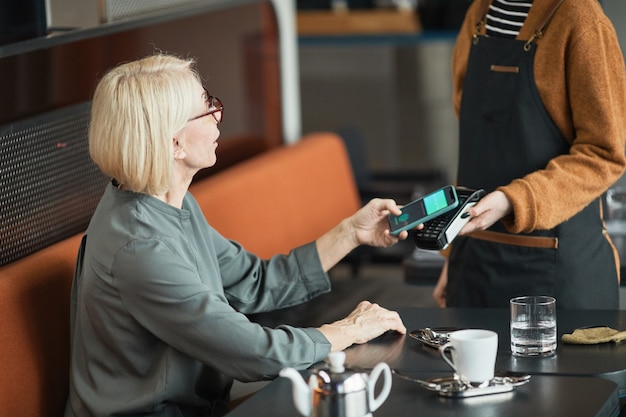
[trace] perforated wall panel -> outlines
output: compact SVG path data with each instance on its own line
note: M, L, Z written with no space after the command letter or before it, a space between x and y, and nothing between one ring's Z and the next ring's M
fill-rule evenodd
M103 21L110 22L149 15L155 12L159 12L174 9L180 9L180 6L203 4L207 4L211 0L101 0L103 3L102 7L104 15Z
M0 127L0 265L6 264L63 239L85 230L108 180L91 160L88 153L88 130L90 103L83 103Z

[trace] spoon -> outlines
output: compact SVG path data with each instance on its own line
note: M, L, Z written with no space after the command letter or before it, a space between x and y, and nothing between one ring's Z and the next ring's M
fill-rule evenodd
M395 369L392 369L392 372L400 377L409 381L418 383L425 387L429 389L438 391L441 390L442 386L441 384L436 383L416 378L412 377L409 376Z
M492 381L493 384L499 385L518 386L526 383L530 380L531 375L526 374L510 373L504 372L499 375L495 375ZM434 382L412 377L405 374L393 368L391 372L404 379L421 384L423 386L429 389L439 391L442 389L443 385ZM458 391L461 391L472 388L485 388L483 387L474 387L465 383L460 380L455 380L454 383L459 385L454 388ZM449 388L449 384L445 385Z

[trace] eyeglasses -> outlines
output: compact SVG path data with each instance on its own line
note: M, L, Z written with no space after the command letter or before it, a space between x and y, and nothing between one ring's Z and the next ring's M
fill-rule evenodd
M187 120L189 122L205 117L212 114L217 124L221 123L223 119L224 106L220 99L209 94L208 90L204 87L205 94L208 111L200 115L199 115Z

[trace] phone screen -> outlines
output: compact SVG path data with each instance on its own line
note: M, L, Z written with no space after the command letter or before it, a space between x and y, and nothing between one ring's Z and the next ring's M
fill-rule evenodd
M406 206L402 209L403 213L398 219L398 223L407 223L418 220L427 216L429 216L449 206L450 202L445 189L441 189L437 191L424 197L424 198Z
M391 227L392 233L398 233L402 230L406 230L437 215L441 212L447 212L451 207L457 201L455 193L452 187L445 187L407 205L402 208L402 214L398 216L389 216L389 222Z
M447 207L449 205L447 199L444 189L441 189L432 194L427 196L423 199L426 212L427 215L430 215L442 209Z

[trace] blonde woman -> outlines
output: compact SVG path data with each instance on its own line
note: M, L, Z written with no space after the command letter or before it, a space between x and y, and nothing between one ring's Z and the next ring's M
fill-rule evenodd
M70 393L65 416L141 415L146 416L222 416L233 379L252 381L275 377L283 366L306 368L334 351L375 338L387 331L407 332L398 314L368 302L361 302L347 318L317 328L263 327L248 320L244 314L296 305L331 289L326 271L359 244L387 246L399 241L388 232L387 213L401 214L394 201L376 199L314 242L264 261L223 237L208 224L188 189L195 172L215 164L224 105L204 88L191 60L159 54L115 67L101 79L94 94L89 143L92 158L104 173L112 178L94 214L81 245L72 292L72 336Z

